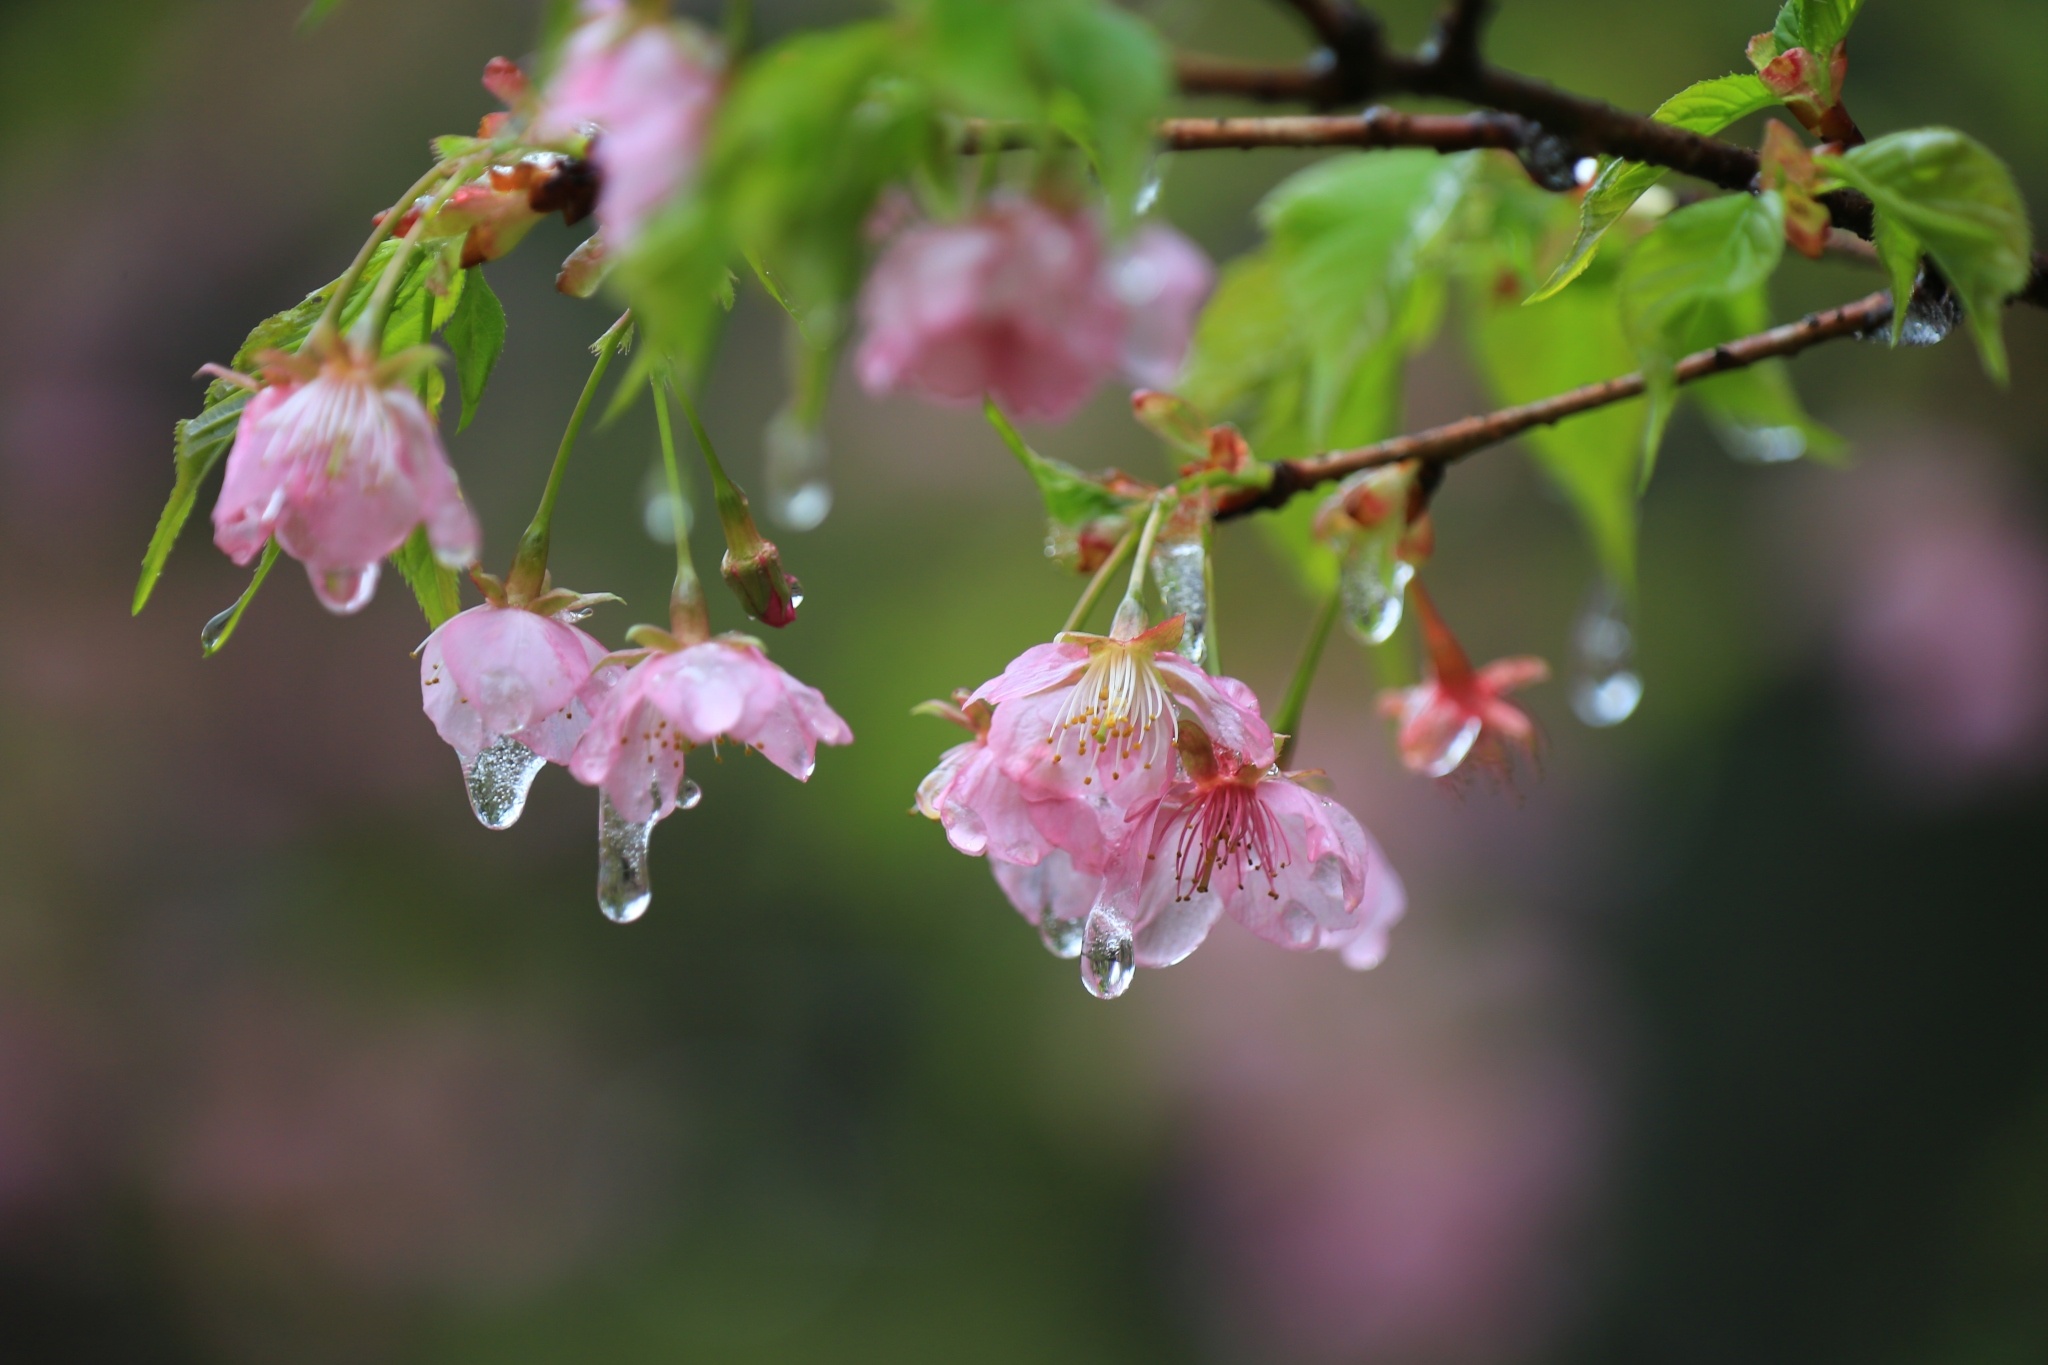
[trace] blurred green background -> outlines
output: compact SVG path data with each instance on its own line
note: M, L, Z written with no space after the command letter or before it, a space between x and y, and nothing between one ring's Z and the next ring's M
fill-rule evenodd
M820 531L781 539L810 596L775 657L826 692L860 737L801 789L754 758L696 765L707 799L654 836L655 908L629 928L596 913L591 793L550 771L514 832L483 831L416 699L417 611L394 579L361 618L327 618L295 572L278 573L223 656L201 663L195 634L244 581L191 527L147 615L127 618L135 565L169 480L169 424L198 404L191 371L336 271L439 133L474 125L484 60L531 45L536 6L499 0L349 0L316 35L294 36L297 0L18 0L0 10L0 118L12 170L0 214L0 558L18 621L0 651L0 1352L10 1361L1414 1362L2036 1362L2048 1357L2048 925L2042 889L2048 760L2048 318L2016 310L2012 391L1990 388L1965 342L1914 353L1838 344L1795 363L1812 409L1852 439L1848 469L1738 466L1682 417L1645 507L1640 714L1609 732L1580 727L1556 683L1529 698L1548 735L1541 773L1515 793L1446 794L1392 762L1363 652L1339 640L1312 702L1301 751L1383 842L1412 896L1386 965L1368 975L1272 950L1225 924L1199 955L1105 1007L1008 910L985 873L907 811L914 784L953 735L909 706L983 678L1058 624L1078 587L1047 562L1029 487L978 418L839 391L829 422L839 506ZM2038 213L2048 204L2048 9L2035 0L1871 1L1857 28L1849 101L1867 131L1953 122L2008 156ZM1511 449L1461 466L1438 503L1437 594L1478 656L1536 651L1560 663L1593 569L1567 512ZM549 224L489 273L512 318L508 350L479 419L451 445L496 562L510 553L609 312L551 290L572 235ZM1501 61L1636 108L1737 64L1768 3L1503 0L1493 48ZM557 577L628 598L590 623L606 640L661 612L669 554L640 530L653 443L646 408L586 440L563 497ZM1227 666L1276 700L1310 613L1248 531L1219 546ZM744 481L785 385L776 317L747 299L708 393L707 420ZM1250 205L1302 158L1211 153L1169 167L1164 210L1223 258L1254 242ZM1176 42L1237 56L1300 51L1282 7L1246 0L1163 0L1143 8ZM1078 464L1155 471L1156 450L1109 395L1039 446ZM1481 401L1450 336L1412 374L1411 425L1459 416ZM1874 287L1850 265L1791 263L1777 288L1784 315ZM863 9L763 0L770 35ZM1383 7L1403 42L1426 32L1425 3Z

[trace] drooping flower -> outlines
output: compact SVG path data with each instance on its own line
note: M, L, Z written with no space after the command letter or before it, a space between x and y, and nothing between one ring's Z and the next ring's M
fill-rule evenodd
M572 754L569 768L578 781L601 789L621 817L634 824L667 816L683 792L685 755L691 747L724 739L752 748L799 780L808 780L814 768L816 745L852 743L852 732L817 690L801 683L768 659L759 644L742 636L726 635L681 647L652 649L613 686L583 694L595 716Z
M988 742L1004 772L1035 797L1097 800L1120 814L1161 789L1173 775L1178 708L1185 708L1210 736L1253 761L1271 762L1275 741L1249 688L1234 679L1210 676L1174 651L1182 631L1181 617L1145 630L1142 612L1127 602L1118 612L1109 636L1068 633L1024 651L999 677L983 684L971 697L996 707Z
M423 524L438 561L453 568L473 563L481 540L476 520L463 500L433 419L407 379L431 353L420 350L378 361L341 342L321 356L268 356L265 380L242 414L213 516L216 545L239 564L248 564L274 535L283 550L306 565L317 596L333 612L348 614L366 605L374 591L382 558L399 548L415 528ZM257 380L226 374L234 381L254 388Z
M638 231L692 178L721 85L720 63L712 43L689 26L646 17L645 8L620 0L583 0L584 20L569 40L559 66L545 90L530 132L535 141L564 143L591 138L589 155L603 178L595 215L615 250L629 247Z
M1110 270L1113 287L1129 318L1121 356L1124 372L1136 383L1155 388L1169 388L1177 379L1191 340L1197 314L1214 285L1214 268L1204 252L1181 233L1163 224L1150 223L1139 229L1125 249L1113 259Z
M457 752L476 814L490 828L505 828L518 819L532 780L544 762L566 764L591 719L590 704L580 695L591 682L593 670L606 653L604 646L574 624L574 603L553 614L505 603L488 603L457 614L433 632L420 650L422 705L441 737Z
M1100 228L1091 215L1015 194L998 194L965 221L914 225L895 237L870 275L859 305L865 331L854 361L862 384L875 395L909 387L938 402L968 405L991 395L1007 410L1029 420L1063 420L1124 364L1132 365L1147 383L1179 369L1193 315L1210 282L1207 262L1187 240L1163 226L1148 227L1121 253L1106 253Z
M1409 587L1421 625L1428 658L1427 676L1418 686L1384 691L1378 700L1382 713L1399 721L1397 747L1404 766L1430 777L1448 777L1471 755L1496 772L1507 766L1510 745L1528 751L1536 741L1534 725L1523 711L1503 699L1505 693L1548 679L1549 667L1540 657L1519 656L1498 660L1475 670L1419 582Z
M1110 865L1094 913L1114 916L1130 927L1136 966L1159 967L1179 962L1200 945L1219 916L1227 914L1264 939L1298 951L1326 948L1347 952L1347 961L1370 966L1383 955L1385 934L1405 908L1404 893L1377 845L1349 811L1274 766L1269 755L1257 763L1209 739L1198 724L1186 723L1178 745L1184 772L1156 798L1130 813L1131 835Z
M919 786L915 799L918 812L940 823L951 846L970 856L987 856L992 862L1034 867L1063 845L1083 849L1082 859L1100 877L1102 847L1100 812L1091 804L1057 797L1034 799L1001 768L998 755L988 742L992 713L988 703L969 700L963 692L954 704L930 703L919 709L950 719L973 732L969 740L946 751Z

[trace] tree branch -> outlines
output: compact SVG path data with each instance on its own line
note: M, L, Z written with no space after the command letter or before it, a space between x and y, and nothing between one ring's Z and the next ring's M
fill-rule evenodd
M1573 415L1643 395L1647 384L1640 371L1532 402L1358 448L1273 464L1273 480L1266 489L1230 495L1219 501L1214 517L1222 520L1284 505L1298 493L1366 469L1413 460L1442 466L1536 427L1550 425ZM1893 303L1889 293L1881 291L1838 308L1685 357L1675 366L1675 381L1681 385L1771 359L1791 355L1832 339L1865 334L1889 319Z
M1160 121L1158 142L1166 150L1250 149L1272 147L1421 147L1448 153L1483 148L1520 150L1534 133L1532 126L1519 116L1494 112L1465 115L1413 114L1376 105L1356 115L1312 115L1273 117L1172 118Z
M1438 22L1427 58L1435 65L1475 71L1481 64L1481 36L1492 11L1492 0L1451 0Z

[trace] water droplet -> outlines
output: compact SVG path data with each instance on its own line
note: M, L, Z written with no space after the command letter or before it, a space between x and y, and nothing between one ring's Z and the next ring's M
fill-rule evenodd
M373 599L382 565L374 562L366 566L323 569L309 565L308 570L316 596L323 606L337 615L348 615L359 611Z
M1575 172L1579 159L1571 143L1556 134L1538 128L1517 151L1518 156L1533 181L1546 190L1561 191L1574 188L1580 183Z
M200 633L200 641L204 655L211 655L220 647L227 635L241 605L240 601L212 617L204 624Z
M834 499L827 471L828 453L821 431L805 422L793 411L784 409L771 420L764 433L767 510L777 523L796 532L813 530L827 518Z
M1099 903L1088 914L1081 936L1080 968L1083 984L1090 993L1100 999L1115 999L1127 990L1134 975L1135 944L1130 927L1121 915Z
M1569 697L1575 714L1586 725L1601 729L1621 723L1636 711L1643 693L1642 680L1634 668L1635 640L1626 597L1617 586L1603 580L1595 585L1572 632L1574 668Z
M692 780L687 779L681 784L677 795L676 808L685 811L693 809L701 802L703 793L699 785Z
M618 813L606 795L599 793L599 862L597 888L598 904L607 917L617 923L629 923L643 916L651 900L648 860L649 837L656 821L653 817L642 823L630 822Z
M1716 425L1724 445L1736 457L1753 463L1766 464L1782 463L1797 459L1806 453L1808 443L1806 431L1795 425L1755 426L1728 423Z
M1348 630L1363 643L1376 646L1388 640L1399 626L1403 614L1405 590L1414 573L1414 567L1397 556L1395 533L1363 536L1342 564L1340 585L1344 620Z
M1156 204L1162 188L1165 168L1164 158L1156 158L1148 167L1134 197L1133 206L1133 216L1141 216L1149 212Z
M1188 537L1159 543L1152 558L1152 571L1165 615L1184 615L1182 642L1178 652L1200 666L1205 666L1207 646L1207 621L1208 599L1204 544L1200 533Z
M1929 281L1923 279L1921 286L1916 288L1907 306L1899 344L1910 347L1927 347L1939 344L1949 336L1962 319L1962 304L1956 293L1942 282L1936 282L1936 287L1929 287Z
M1573 166L1573 179L1579 185L1589 185L1597 177L1600 167L1598 158L1588 156L1580 158Z
M532 784L546 761L511 736L503 736L462 766L470 803L478 819L489 829L502 830L510 827L520 817Z
M1041 919L1038 927L1041 939L1048 951L1061 960L1073 960L1081 955L1084 932L1084 921L1080 919L1064 918L1048 914Z
M1446 777L1456 770L1470 754L1483 728L1482 720L1476 716L1466 718L1457 729L1444 735L1441 744L1434 753L1421 755L1420 769L1427 776L1434 778Z

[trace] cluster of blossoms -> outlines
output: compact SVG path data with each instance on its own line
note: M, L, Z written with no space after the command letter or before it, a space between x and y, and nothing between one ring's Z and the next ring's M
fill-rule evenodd
M429 291L512 250L546 213L599 224L558 276L563 291L586 297L671 204L688 198L726 80L717 43L644 3L590 0L545 86L498 58L483 83L507 108L484 119L475 138L444 139L444 162L387 214L295 348L258 348L240 372L216 367L215 403L245 389L213 519L216 545L241 565L283 552L304 564L320 602L343 615L367 605L387 557L415 573L464 570L485 600L440 622L419 651L422 708L459 760L476 816L493 830L516 822L539 770L553 762L599 794L599 904L615 920L633 920L648 906L647 846L653 825L700 798L685 769L699 746L736 743L806 782L819 746L851 743L851 730L820 694L773 663L756 637L712 633L682 527L668 624L628 630L628 648L611 651L578 624L608 596L555 587L546 568L554 503L588 403L631 331L630 313L604 335L535 516L502 579L480 569L481 534L441 441L429 323L404 347L388 331L396 291L422 261ZM1019 656L1000 676L931 709L971 732L919 786L917 805L961 852L988 858L1002 892L1098 997L1121 995L1136 970L1184 959L1223 915L1284 948L1333 951L1354 968L1376 965L1405 906L1402 884L1360 822L1321 791L1317 774L1287 770L1288 747L1246 684L1204 670L1212 481L1244 477L1255 463L1234 427L1210 427L1170 393L1139 391L1137 417L1196 457L1171 489L1106 475L1093 488L1121 513L1069 531L1079 568L1100 570L1069 630ZM996 190L962 216L920 219L899 195L870 224L877 257L859 302L853 368L871 393L905 389L942 404L978 401L1027 417L1061 420L1117 375L1162 389L1177 376L1215 272L1199 249L1168 227L1144 223L1116 242L1098 213L1043 183L1031 193ZM1343 602L1354 631L1375 644L1389 636L1413 594L1431 667L1421 685L1383 697L1407 767L1441 778L1475 757L1495 768L1534 731L1501 693L1545 675L1540 660L1509 660L1474 670L1412 576L1430 549L1426 480L1406 465L1350 480L1324 508L1317 527L1345 564ZM712 479L726 545L722 574L750 616L771 629L792 624L802 599L665 365L648 367L673 501L683 498L670 423L670 390L688 414ZM1077 633L1103 579L1135 542L1131 585L1106 636ZM1142 589L1153 571L1165 620L1148 629ZM1306 679L1299 679L1279 728L1295 729Z

